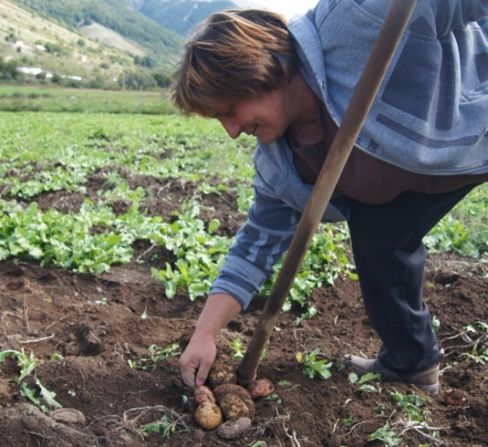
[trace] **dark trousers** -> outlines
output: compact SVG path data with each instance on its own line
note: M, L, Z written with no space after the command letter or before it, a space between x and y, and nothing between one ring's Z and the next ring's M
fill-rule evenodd
M422 298L422 280L426 257L426 252L422 242L423 236L459 201L475 186L471 185L452 192L439 194L427 194L411 192L403 193L391 202L380 205L368 205L352 201L349 225L353 252L367 314L371 323L384 343L377 357L383 365L393 370L408 373L426 369L439 361L440 354L429 311Z

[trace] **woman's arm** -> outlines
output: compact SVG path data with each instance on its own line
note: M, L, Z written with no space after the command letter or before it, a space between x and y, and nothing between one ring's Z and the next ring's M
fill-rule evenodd
M272 273L272 267L289 245L299 219L299 213L286 205L279 198L271 196L269 191L264 192L257 189L255 193L255 201L250 210L247 223L239 230L234 244L218 277L211 288L209 297L196 324L194 333L179 361L182 378L185 384L191 387L203 385L216 356L215 340L221 329L237 316L241 309L246 307L252 298L259 290L262 284Z

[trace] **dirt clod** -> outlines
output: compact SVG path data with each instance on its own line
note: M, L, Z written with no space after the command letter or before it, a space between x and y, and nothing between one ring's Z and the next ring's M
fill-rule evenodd
M240 438L246 434L251 428L251 419L247 417L239 417L238 419L226 421L218 428L217 433L220 438L227 440L235 440Z

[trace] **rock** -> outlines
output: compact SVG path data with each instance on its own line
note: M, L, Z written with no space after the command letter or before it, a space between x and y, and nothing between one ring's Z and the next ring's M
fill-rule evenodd
M58 409L50 412L49 415L52 418L57 422L70 425L86 426L87 422L84 415L81 411L71 408L61 408L63 409Z
M227 440L234 440L238 439L246 434L251 428L251 419L247 417L241 417L235 420L231 420L224 423L217 429L217 433L220 438Z

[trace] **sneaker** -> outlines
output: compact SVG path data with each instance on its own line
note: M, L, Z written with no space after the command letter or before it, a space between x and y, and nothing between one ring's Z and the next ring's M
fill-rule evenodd
M384 366L376 359L368 359L353 355L347 357L347 361L356 372L363 374L370 372L375 372L381 374L383 380L393 382L402 382L414 385L431 395L437 395L439 391L439 365L438 363L423 371L415 372L417 373L405 374L397 373Z

